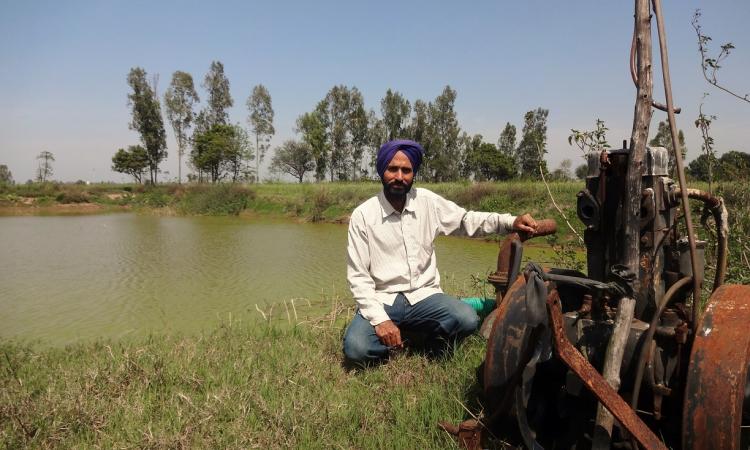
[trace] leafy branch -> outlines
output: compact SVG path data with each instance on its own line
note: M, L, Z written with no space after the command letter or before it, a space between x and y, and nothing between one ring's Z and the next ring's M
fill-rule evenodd
M743 101L750 103L750 94L740 95L725 87L719 84L717 77L717 71L721 68L721 64L730 54L736 47L730 42L726 43L720 46L721 50L715 58L708 55L708 46L712 38L704 34L700 24L701 10L697 8L692 18L691 23L698 37L699 51L701 55L701 62L702 72L704 77L708 83Z

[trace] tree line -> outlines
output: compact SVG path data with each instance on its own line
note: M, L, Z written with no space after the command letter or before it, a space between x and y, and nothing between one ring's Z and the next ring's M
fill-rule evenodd
M416 100L412 103L399 92L388 89L380 102L379 114L365 106L362 93L355 87L340 85L332 87L312 110L299 116L294 130L299 137L283 143L275 149L270 167L273 172L289 174L301 182L308 173L317 181L355 180L374 177L377 149L386 140L405 138L419 141L427 151L420 177L428 181L452 181L462 178L481 180L500 180L518 177L537 178L540 169L546 171L546 137L548 110L540 108L525 113L520 143L516 146L517 127L507 123L497 144L485 142L481 135L470 135L461 129L455 109L457 92L448 85L433 101ZM230 123L227 111L234 103L222 62L213 61L201 84L207 93L205 104L196 112L200 100L191 74L181 71L175 71L162 100L157 93L158 76L150 79L143 68L133 67L126 78L129 86L128 103L132 113L129 127L140 134L140 144L118 149L112 159L112 170L132 176L136 182L157 183L159 166L167 156L166 133L161 110L163 105L177 142L178 160L178 182L182 182L182 157L188 154L188 165L194 170L187 179L200 182L237 181L260 181L260 165L269 149L269 143L275 133L271 95L262 84L253 88L246 101L249 130L238 123Z
M463 179L495 181L517 178L536 179L543 173L553 179L572 178L572 162L566 158L556 170L549 173L546 162L548 110L541 107L527 111L522 118L520 136L516 125L506 122L496 143L488 142L479 134L472 135L461 129L455 109L457 92L448 85L431 101L417 99L412 103L399 92L388 89L379 103L378 111L366 107L362 94L356 86L336 85L308 111L297 117L294 130L297 136L274 148L269 170L276 174L286 174L301 182L307 177L320 181L343 181L376 178L375 161L379 145L391 139L412 139L421 143L426 151L419 177L425 181L442 182ZM257 181L261 180L260 165L270 149L270 141L275 133L271 93L261 84L254 86L247 98L247 128L238 123L231 123L227 111L234 103L222 62L213 61L201 84L207 93L204 105L197 111L200 101L192 76L187 72L175 71L162 100L157 93L158 76L149 80L144 68L136 67L130 70L126 81L132 91L127 95L132 118L128 126L140 134L141 144L118 150L112 158L113 170L133 176L136 182L156 183L160 164L167 156L165 126L161 111L162 103L177 142L178 160L178 182L182 182L182 159L185 154L192 171L187 180L200 182L239 181ZM593 131L572 130L568 141L585 151L608 149L605 122L598 120ZM689 174L698 179L706 179L705 168L720 167L720 160L703 155L688 166ZM666 147L671 152L671 137L666 123L661 122L649 145ZM742 152L734 152L725 160L744 161ZM583 177L587 168L581 165L575 169L575 176ZM728 167L716 172L719 177L731 172ZM680 130L679 138L685 156L684 135ZM676 166L670 155L670 168Z

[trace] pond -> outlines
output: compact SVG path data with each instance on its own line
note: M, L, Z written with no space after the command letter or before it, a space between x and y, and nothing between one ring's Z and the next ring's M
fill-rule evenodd
M38 340L51 346L99 338L117 339L154 333L198 333L230 318L260 318L256 308L266 311L274 304L276 316L293 298L300 310L322 314L334 297L352 303L345 278L347 229L345 225L296 223L291 221L226 217L171 217L120 213L100 215L0 217L0 338ZM437 240L437 257L444 290L457 294L475 295L479 292L472 286L472 275L483 277L496 266L498 243L446 236Z

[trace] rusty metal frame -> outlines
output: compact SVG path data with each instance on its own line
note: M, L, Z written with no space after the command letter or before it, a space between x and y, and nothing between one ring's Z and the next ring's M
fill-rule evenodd
M664 443L659 439L610 385L605 380L602 376L567 339L563 326L563 320L559 294L555 288L549 294L547 300L547 307L553 335L553 342L556 355L577 375L594 395L612 414L640 445L647 449L667 449Z

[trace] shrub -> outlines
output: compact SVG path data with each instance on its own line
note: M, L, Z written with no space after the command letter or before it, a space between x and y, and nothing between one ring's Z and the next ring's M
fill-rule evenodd
M220 184L211 186L196 186L187 190L182 194L178 204L179 213L191 215L237 215L247 207L247 202L255 197L255 192L245 187L235 184Z
M90 197L88 193L84 191L76 190L66 190L61 192L55 197L57 202L64 204L77 203L86 203L90 202Z

